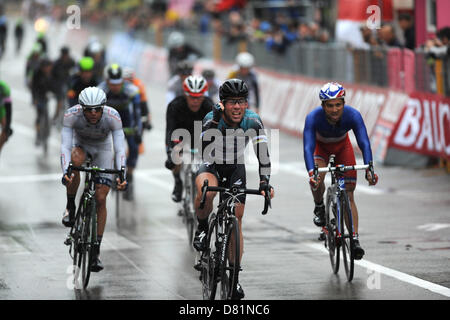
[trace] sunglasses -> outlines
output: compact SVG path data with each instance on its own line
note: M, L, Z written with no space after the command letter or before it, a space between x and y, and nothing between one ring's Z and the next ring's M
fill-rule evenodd
M97 113L103 112L102 111L103 108L100 106L98 107L92 107L94 108L84 107L83 110L85 112L90 112L95 111Z
M239 98L241 99L228 99L224 100L224 105L229 106L234 106L236 103L242 106L246 103L247 103L247 99L243 98Z

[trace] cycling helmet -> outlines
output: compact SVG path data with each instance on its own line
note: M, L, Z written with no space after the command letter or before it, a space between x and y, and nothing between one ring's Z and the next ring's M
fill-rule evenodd
M202 75L205 79L210 80L208 79L213 79L215 77L215 73L214 70L210 69L206 69L202 71Z
M176 48L178 48L184 45L185 41L185 38L183 34L177 31L175 31L171 33L168 38L168 45L169 49Z
M193 63L187 60L184 60L177 63L177 73L183 75L191 75L193 70Z
M188 95L194 97L200 97L204 95L208 88L207 82L205 78L202 76L193 76L191 75L186 78L183 83L183 89L186 95Z
M101 53L103 49L103 45L100 42L96 41L91 43L88 46L88 51L92 54L94 54Z
M101 89L97 87L88 87L81 91L79 95L78 100L80 105L84 108L91 108L102 107L106 104L106 100L107 100L105 92Z
M322 87L319 94L319 98L321 101L325 101L338 98L344 98L345 96L345 90L343 86L338 83L334 82L329 82Z
M254 64L254 59L253 55L248 52L240 52L236 57L236 62L240 67L245 68L251 68Z
M122 69L117 63L113 63L105 68L104 75L104 77L109 83L114 84L119 84L123 82L123 75Z
M232 97L242 97L247 98L248 96L248 88L246 84L243 80L239 79L231 79L227 80L220 86L219 91L219 96L221 101L222 101L227 98Z
M79 62L79 67L81 71L90 71L92 70L94 66L94 62L93 58L89 57L83 57Z

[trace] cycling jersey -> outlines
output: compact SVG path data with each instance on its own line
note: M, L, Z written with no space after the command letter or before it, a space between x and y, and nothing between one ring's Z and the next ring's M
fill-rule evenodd
M215 164L216 167L225 166L233 166L237 167L240 164L245 164L245 149L250 139L253 141L254 148L259 164L259 172L261 180L270 176L271 165L268 150L267 138L262 121L256 113L248 109L246 109L242 120L237 128L230 127L222 117L217 125L212 121L213 117L213 112L208 113L203 121L203 127L201 136L202 140L202 145L203 161L207 164ZM215 134L220 134L223 139L216 139Z
M70 80L69 89L67 93L67 97L69 102L69 107L73 106L77 104L78 104L78 97L82 90L86 89L85 88L93 86L94 87L98 85L98 80L94 77L92 77L88 83L84 82L80 75L79 76L78 74L73 76Z
M189 131L191 139L190 144L191 148L195 148L196 143L200 137L200 132L197 133L198 136L195 135L194 127L197 120L201 128L201 122L204 118L212 109L213 103L211 99L205 96L198 112L193 112L188 108L187 99L184 95L176 98L168 105L166 113L166 133L165 137L166 147L166 151L169 152L178 142L170 140L174 130L183 128Z
M248 102L250 107L254 107L257 111L259 108L259 89L258 82L256 76L254 72L250 70L248 74L244 75L240 74L239 70L235 70L237 71L233 71L229 74L228 79L236 78L242 80L247 84L249 92L248 98Z
M347 138L348 131L353 130L359 147L363 153L364 164L368 164L372 159L372 153L370 145L370 141L367 132L363 119L359 111L345 104L342 116L339 122L335 125L330 124L326 118L325 112L321 106L317 107L307 115L303 133L304 155L305 164L308 171L309 172L314 169L314 152L316 148L316 141L321 143L332 144L340 142Z
M118 111L122 120L124 128L134 128L137 130L136 134L140 135L142 131L141 113L140 102L140 98L139 89L131 83L124 81L121 89L118 94L113 93L109 88L106 82L104 81L97 86L101 89L106 93L108 105L112 107Z
M93 164L102 168L110 169L114 164L114 156L112 152L112 141L114 149L116 169L120 169L125 163L126 156L124 142L124 134L122 128L122 122L120 116L116 110L108 106L104 107L101 119L95 124L90 124L86 119L83 113L83 109L79 104L68 109L65 113L63 122L61 150L61 168L65 174L71 160L71 151L74 146L79 146L89 152L93 157Z

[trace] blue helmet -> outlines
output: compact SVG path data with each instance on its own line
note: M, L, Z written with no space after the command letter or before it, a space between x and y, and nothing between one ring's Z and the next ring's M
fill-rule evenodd
M338 83L334 82L329 82L322 87L319 94L319 100L324 101L339 98L344 98L345 96L345 90L343 86Z

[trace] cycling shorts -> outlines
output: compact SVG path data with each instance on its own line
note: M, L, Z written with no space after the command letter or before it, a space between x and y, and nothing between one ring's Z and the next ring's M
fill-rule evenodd
M335 164L354 165L356 164L356 161L353 148L349 138L348 133L343 140L336 142L326 143L316 140L316 147L314 153L314 159L320 159L328 163L330 155L333 154L335 155ZM356 184L357 174L355 170L344 173L346 185Z
M246 170L244 164L230 165L220 165L214 164L204 163L200 165L197 175L207 172L215 175L219 183L220 187L230 188L234 185L238 185L243 188L246 188ZM244 194L237 197L238 200L244 205L246 200L246 195ZM219 200L221 201L226 199L230 196L225 196L225 198Z
M110 169L114 168L114 154L111 143L96 144L92 143L88 143L79 141L75 141L74 146L81 148L85 152L86 156L90 156L92 160L91 166L96 166L100 168L106 169ZM102 184L111 187L112 181L112 174L99 173L95 179L96 184Z

